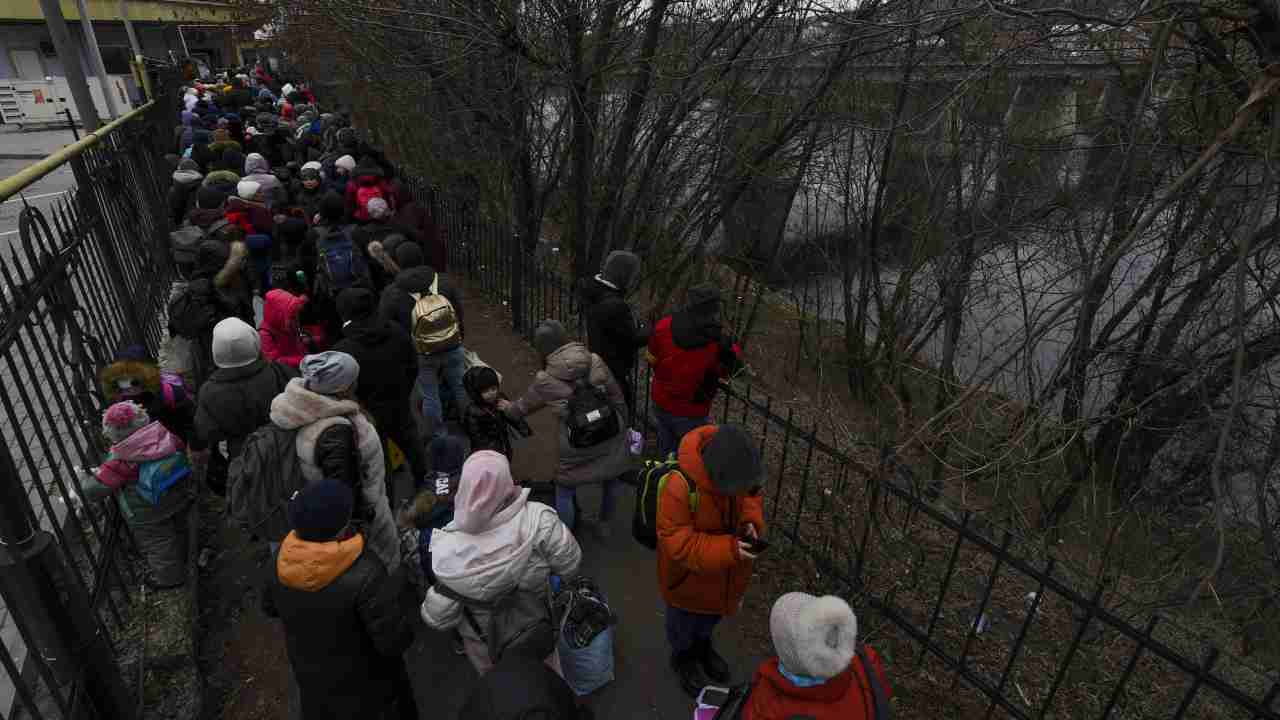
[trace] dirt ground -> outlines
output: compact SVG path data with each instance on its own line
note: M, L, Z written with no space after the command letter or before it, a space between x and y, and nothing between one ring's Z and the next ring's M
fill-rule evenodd
M241 720L285 720L287 713L288 663L280 624L263 616L258 606L257 584L266 554L244 545L236 532L224 529L212 537L219 551L203 581L203 670L209 675L205 717ZM634 497L629 488L624 490L609 540L603 540L591 529L580 533L584 554L583 571L603 587L620 620L615 632L616 680L586 700L599 718L614 720L646 719L687 720L694 704L684 696L668 668L661 603L657 590L654 554L632 540L629 529ZM435 633L419 623L417 640L406 656L422 718L454 718L477 680L465 659L453 653L448 633ZM516 398L530 383L540 364L532 348L511 333L502 308L484 301L479 294L463 289L467 318L467 346L503 374L505 392ZM555 426L549 410L530 419L535 434L516 447L513 468L517 480L549 481L555 468ZM735 669L735 680L746 681L759 658L747 653L748 642L762 652L761 639L767 638L767 628L745 628L737 618L726 621L717 632L720 649ZM587 517L596 515L600 490L586 487L580 493L580 503ZM769 600L750 592L746 606L767 612ZM206 527L215 517L206 516Z

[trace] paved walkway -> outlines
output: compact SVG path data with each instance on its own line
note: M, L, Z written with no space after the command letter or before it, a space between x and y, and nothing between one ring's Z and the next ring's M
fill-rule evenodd
M610 540L602 541L590 528L579 538L584 552L583 572L597 581L609 596L620 620L615 630L616 681L588 699L599 720L689 720L694 703L684 695L668 668L661 604L656 585L655 555L630 538L630 519L634 501L632 492L623 492ZM252 587L259 567L248 548L221 560L215 574L226 603L205 611L235 616L232 626L203 640L222 649L223 676L210 681L226 685L227 701L223 717L239 720L286 720L287 658L280 624L262 616ZM418 623L418 639L406 656L423 720L453 720L475 684L476 675L464 657L453 654L449 633L437 633ZM528 386L540 364L532 347L511 332L500 308L463 287L467 319L467 346L502 373L506 392L515 398ZM549 409L529 420L535 434L516 447L513 469L517 480L549 480L554 476L556 426ZM717 630L718 646L734 668L736 680L746 679L756 663L742 657L737 620L728 620ZM599 506L598 488L580 489L580 502L587 516L594 516Z

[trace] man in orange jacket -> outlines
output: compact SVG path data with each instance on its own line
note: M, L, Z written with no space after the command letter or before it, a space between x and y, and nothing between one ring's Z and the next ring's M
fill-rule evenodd
M673 651L671 662L684 690L694 697L708 681L723 684L731 680L727 662L712 648L712 633L719 620L738 611L752 573L753 554L749 551L751 538L764 537L763 500L759 494L762 466L756 444L742 428L730 423L722 426L704 425L686 434L678 447L679 471L668 478L657 507L658 577L666 609L665 629Z

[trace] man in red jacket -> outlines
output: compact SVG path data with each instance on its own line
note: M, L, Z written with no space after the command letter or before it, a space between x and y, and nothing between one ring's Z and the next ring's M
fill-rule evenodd
M740 350L731 339L722 337L719 290L711 285L699 285L689 289L685 308L657 322L649 341L646 358L653 369L651 391L657 424L659 453L664 457L676 451L683 436L694 428L709 424L710 407L718 388L718 382L736 369Z

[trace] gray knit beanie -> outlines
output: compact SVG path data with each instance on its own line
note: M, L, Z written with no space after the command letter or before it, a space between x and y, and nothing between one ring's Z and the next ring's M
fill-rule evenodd
M555 320L548 319L543 321L535 330L533 341L534 347L544 359L563 346L569 341L567 333L561 323Z
M248 365L259 359L261 344L259 333L254 328L238 318L226 318L215 325L212 337L212 355L215 365L219 368L240 368Z
M719 426L716 432L702 448L701 456L709 477L717 491L725 495L743 495L760 484L763 471L760 455L756 443L740 426L731 423Z
M789 673L827 680L838 675L848 668L856 652L857 642L857 619L849 605L843 599L833 596L816 597L799 591L783 595L774 603L771 613L770 625L773 642L781 664Z
M307 389L322 395L334 395L354 387L359 377L359 365L355 358L345 352L329 351L305 356L299 367Z

